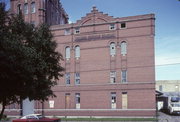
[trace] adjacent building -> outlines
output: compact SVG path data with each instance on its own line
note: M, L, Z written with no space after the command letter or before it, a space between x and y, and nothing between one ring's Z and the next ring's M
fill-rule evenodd
M67 24L68 22L68 16L62 6L59 0L10 0L11 8L10 10L12 14L19 14L20 12L23 14L24 18L25 21L33 24L37 26L38 24L42 23L46 23L50 25L63 24Z
M58 45L57 49L63 56L65 60L61 63L65 69L64 77L58 81L58 85L53 88L53 90L57 97L55 98L50 98L46 103L36 102L34 104L34 111L37 113L42 113L46 115L67 116L133 116L154 117L156 113L155 90L155 73L154 50L154 37L155 19L154 14L141 15L135 16L116 18L113 17L98 11L94 6L90 13L87 14L75 23L70 24L56 25L51 26L51 30ZM25 20L29 22L35 21L36 24L43 22L51 23L51 21L38 15L35 20L25 16ZM18 12L18 4L17 0L10 0L13 8L11 9ZM45 12L40 9L36 9L40 13ZM23 2L21 5L25 5L24 0L19 0ZM40 2L35 4L44 5ZM15 115L20 111L18 111L13 113ZM8 109L10 114L12 109ZM31 0L30 5L34 2ZM12 3L16 1L16 5Z
M157 104L158 110L163 110L169 112L170 105L172 107L173 102L177 102L179 104L178 102L180 101L180 80L159 80L157 81L156 82L156 90L158 94L157 95Z
M164 93L173 92L180 92L180 80L159 80L157 81L156 82L156 90Z

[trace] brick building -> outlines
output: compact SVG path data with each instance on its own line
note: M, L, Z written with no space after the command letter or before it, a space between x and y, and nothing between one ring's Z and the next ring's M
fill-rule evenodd
M66 69L64 77L58 81L58 85L53 88L53 90L57 96L56 98L51 98L46 102L42 104L39 102L35 102L34 107L34 111L37 113L43 113L46 115L69 116L144 116L152 117L155 116L156 111L155 106L155 74L154 51L154 31L155 25L154 21L155 19L154 14L150 14L144 15L116 18L113 17L98 11L94 6L90 13L87 14L75 23L69 24L51 26L51 29L58 46L57 50L64 56L64 60L62 64ZM39 23L38 19L36 23Z
M155 116L155 80L154 57L154 16L153 14L119 18L114 18L100 12L94 7L92 11L75 23L71 24L51 26L51 29L58 44L58 50L64 55L64 59L63 65L66 69L64 78L59 81L58 85L54 88L57 98L48 100L50 101L45 104L44 113L52 115L77 116Z
M50 25L63 24L67 24L68 22L68 16L62 6L59 0L10 0L11 8L10 10L12 14L17 14L21 12L22 12L23 15L26 22L28 22L37 25L41 23L46 23Z
M180 91L180 80L157 80L156 83L156 90L164 93L169 93L167 92L171 93L169 92L175 92L179 93Z

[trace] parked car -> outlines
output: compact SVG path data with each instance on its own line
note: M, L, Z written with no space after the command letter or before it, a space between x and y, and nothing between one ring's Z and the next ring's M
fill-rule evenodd
M19 119L16 119L12 121L14 122L60 122L60 119L55 118L51 118L43 117L42 115L38 114L32 114L24 116Z

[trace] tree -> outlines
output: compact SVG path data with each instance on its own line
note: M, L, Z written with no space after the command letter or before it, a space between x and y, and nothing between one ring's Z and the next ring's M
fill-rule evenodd
M9 105L13 103L18 103L22 100L28 98L31 100L39 100L43 101L48 100L49 97L56 97L51 88L56 85L58 79L63 76L63 72L64 68L61 66L60 62L62 59L62 55L55 50L57 45L55 41L53 41L53 37L47 25L43 24L35 28L32 24L25 23L21 14L9 17L6 12L4 4L0 3L0 73L0 104L2 104L2 110L0 114L0 118L1 120L5 107L5 106Z

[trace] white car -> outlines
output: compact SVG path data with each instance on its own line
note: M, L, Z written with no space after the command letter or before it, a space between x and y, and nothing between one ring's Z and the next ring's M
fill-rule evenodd
M174 103L169 106L169 110L170 114L177 113L175 114L180 114L180 103Z
M11 122L59 122L62 121L58 118L48 118L41 116L43 115L37 114L31 114L24 116L19 119L16 119Z
M44 117L40 114L31 114L21 117L21 119L36 119L38 120Z

